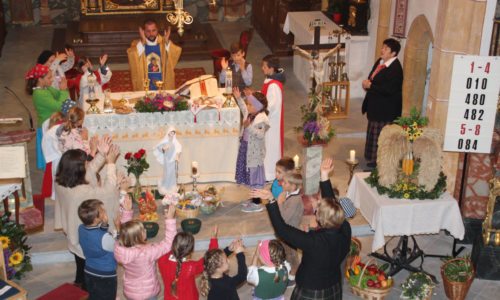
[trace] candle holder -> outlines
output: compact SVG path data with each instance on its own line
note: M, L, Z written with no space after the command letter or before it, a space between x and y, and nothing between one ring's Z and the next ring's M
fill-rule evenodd
M157 88L158 89L157 94L161 94L162 87L164 82L159 80L155 80L157 81L154 81L154 83Z
M223 107L231 107L235 106L233 104L232 97L232 93L223 93L223 96L225 96L226 100L223 105Z
M349 169L350 176L348 182L348 187L352 179L354 172L355 168L358 166L359 162L356 158L354 161L347 159L346 158L345 163L348 165Z
M99 99L87 99L85 100L90 106L86 113L89 114L99 114L100 112L99 108L95 105L99 102Z
M200 176L198 172L198 168L196 167L192 167L191 178L193 179L192 184L192 191L197 191L197 180L199 177Z

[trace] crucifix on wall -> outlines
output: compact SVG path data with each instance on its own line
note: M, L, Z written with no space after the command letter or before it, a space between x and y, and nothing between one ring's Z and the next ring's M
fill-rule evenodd
M339 53L340 49L345 48L345 44L340 42L340 36L341 32L339 32L339 39L337 43L320 44L320 30L326 23L320 19L316 19L310 22L310 28L314 27L314 37L312 45L294 45L292 48L308 59L310 63L311 67L312 91L318 94L321 92L324 75L326 61L337 51L337 60L339 60ZM321 59L320 57L320 49L331 49Z

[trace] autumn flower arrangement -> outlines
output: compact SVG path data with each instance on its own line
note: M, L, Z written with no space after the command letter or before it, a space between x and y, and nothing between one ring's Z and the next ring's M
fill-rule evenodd
M408 142L412 143L423 134L423 127L427 126L429 121L427 117L421 117L421 113L417 109L416 107L413 107L410 112L410 116L406 117L401 116L393 122L402 127L406 135Z
M168 94L164 94L158 93L153 96L149 95L145 96L142 100L137 101L134 107L137 112L156 112L175 111L179 111L188 110L189 108L187 101L181 96L175 96Z
M320 144L327 144L335 134L334 128L330 124L329 120L323 116L320 97L312 92L309 96L309 103L301 106L302 120L302 125L295 128L299 135L299 140L303 145L308 146Z
M4 255L6 271L8 279L21 279L25 273L32 270L31 258L30 257L29 252L31 248L26 244L27 236L22 225L10 220L10 213L5 213L0 220L1 224L0 231L0 243Z

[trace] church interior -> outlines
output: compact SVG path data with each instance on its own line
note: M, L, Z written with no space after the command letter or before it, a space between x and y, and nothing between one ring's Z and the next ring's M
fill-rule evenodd
M240 244L247 266L255 265L264 240L278 239L300 257L309 257L309 251L287 243L285 235L278 234L271 207L277 201L280 210L295 192L300 196L299 228L309 239L322 231L318 211L321 210L321 195L325 196L323 170L337 193L333 198L350 230L347 249L332 274L340 272L340 296L303 298L305 265L309 258L299 264L296 279L289 278L281 299L495 299L500 292L500 0L144 0L145 1L83 0L0 0L0 242L4 257L0 257L0 299L87 299L89 292L75 277L75 259L86 260L73 251L66 225L60 226L62 150L58 150L58 169L51 164L39 166L40 156L48 158L41 140L52 131L41 125L69 105L58 124L71 124L64 117L77 109L86 113L77 132L86 143L86 167L100 159L109 166L97 173L95 190L101 190L108 180L114 180L115 201L123 215L125 198L132 199L133 218L148 230L148 245L168 238L168 206L175 206L176 231L194 234L193 260L206 256L215 227L220 248ZM163 273L152 262L160 290L145 298L129 296L124 275L128 271L118 257L116 299L181 299L164 297ZM45 51L70 67L47 84L51 87L29 86L31 79L40 85L55 69L39 61ZM57 91L59 107L44 117L35 96L41 90ZM262 114L267 120L267 135L258 139L264 145L263 153L253 141L254 125ZM258 288L246 280L236 288L238 299L255 299ZM272 190L275 181L283 193L275 199L255 196L255 189ZM279 162L285 157L295 163L282 180L277 180ZM229 277L239 272L236 255L229 256ZM61 218L84 228L76 211ZM460 262L457 280L450 280L449 265ZM251 155L261 151L260 161L256 171L251 166ZM295 189L285 191L293 178L301 178ZM275 73L266 73L276 58L279 60ZM424 283L412 287L414 276L420 275ZM202 223L193 233L188 221ZM267 114L256 94L264 95ZM120 149L113 161L111 153L116 145ZM201 291L201 276L196 278L196 288ZM112 164L118 172L106 174ZM157 33L152 35L147 29L156 26ZM278 152L269 164L265 158ZM90 74L84 84L82 74ZM106 136L112 139L106 149ZM200 294L199 299L214 299ZM274 99L277 90L280 104Z

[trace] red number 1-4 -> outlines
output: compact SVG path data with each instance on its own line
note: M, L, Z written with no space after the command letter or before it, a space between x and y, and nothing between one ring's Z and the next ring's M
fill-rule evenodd
M490 62L489 62L487 63L486 63L484 71L485 73L489 74L490 70ZM474 71L474 64L476 63L472 62L471 63L471 68L470 72L473 73ZM480 66L479 68L481 68Z

